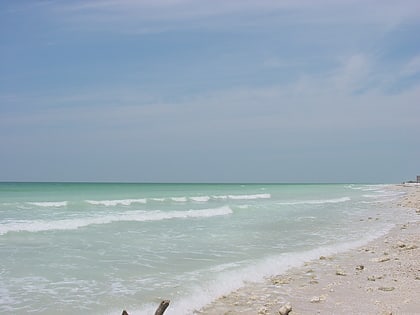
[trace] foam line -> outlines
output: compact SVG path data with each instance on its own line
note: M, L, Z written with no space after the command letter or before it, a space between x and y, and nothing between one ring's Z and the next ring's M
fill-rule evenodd
M219 208L204 209L198 210L176 211L171 211L167 212L163 211L135 211L97 217L90 217L70 219L54 220L50 221L40 220L7 222L0 225L0 235L12 232L36 232L56 230L75 230L79 228L94 225L108 224L113 222L124 221L135 221L139 222L148 221L156 221L172 219L205 218L226 215L233 213L232 209L228 206L224 206Z

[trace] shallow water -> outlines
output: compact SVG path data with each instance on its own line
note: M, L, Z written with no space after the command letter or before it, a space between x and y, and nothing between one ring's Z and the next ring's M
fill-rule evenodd
M95 314L119 314L124 307L134 314L152 313L162 298L171 300L171 306L165 314L188 314L249 281L257 281L320 255L347 249L359 245L383 234L402 219L395 216L396 210L382 202L397 199L400 194L383 185L353 185L349 184L309 185L264 184L252 185L226 184L106 184L0 183L0 313L77 314L82 311Z

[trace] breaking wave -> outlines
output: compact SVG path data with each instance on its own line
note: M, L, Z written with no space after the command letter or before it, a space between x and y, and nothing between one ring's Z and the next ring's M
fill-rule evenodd
M269 199L271 198L271 194L267 194L260 194L242 195L216 195L211 197L214 199L222 199L227 200L225 199L238 200L245 200L264 199Z
M208 196L200 196L198 197L190 197L189 199L193 201L200 202L206 202L210 200L210 197Z
M114 206L121 205L125 206L129 206L134 203L139 203L144 204L148 201L147 200L142 198L143 199L133 199L113 200L86 200L86 202L92 205Z
M47 202L27 202L28 205L31 205L41 207L64 207L68 205L68 201L51 202L49 201Z
M349 201L352 199L349 197L344 197L340 198L328 199L312 200L308 200L292 201L280 202L276 204L283 205L300 205L307 204L316 205L321 204L336 203L340 203Z
M232 209L228 206L224 206L219 208L204 209L198 210L174 211L134 211L123 213L93 217L76 218L72 219L53 220L49 221L45 220L26 220L11 222L0 224L0 235L1 235L11 232L36 232L56 230L75 230L79 228L94 225L109 224L113 222L126 221L135 221L139 222L148 221L156 221L172 219L203 218L226 215L233 213Z
M97 206L118 206L120 205L125 206L129 206L135 203L145 204L149 201L156 202L165 202L170 201L178 203L185 203L189 201L194 202L198 202L203 203L208 202L212 200L246 200L267 199L271 199L271 194L266 193L264 194L236 195L221 195L205 196L207 195L199 196L181 196L162 198L157 197L151 198L130 199L114 200L84 200L89 204Z

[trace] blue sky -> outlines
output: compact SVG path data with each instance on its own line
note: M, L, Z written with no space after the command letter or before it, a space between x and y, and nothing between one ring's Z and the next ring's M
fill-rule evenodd
M243 0L171 0L33 1L0 1L0 181L124 181L147 182L397 182L414 178L420 171L420 5L419 1Z

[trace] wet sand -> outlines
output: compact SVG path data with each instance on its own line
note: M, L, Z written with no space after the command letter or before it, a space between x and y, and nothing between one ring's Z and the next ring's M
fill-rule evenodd
M393 187L406 193L402 198L392 203L403 212L418 213L413 220L396 226L386 235L377 239L362 247L329 257L320 256L317 260L308 262L302 267L290 269L287 273L270 278L261 283L251 283L236 291L219 299L196 313L209 315L234 314L279 314L280 308L290 303L292 310L289 315L307 314L420 314L420 185L397 185ZM364 218L368 220L375 218Z

